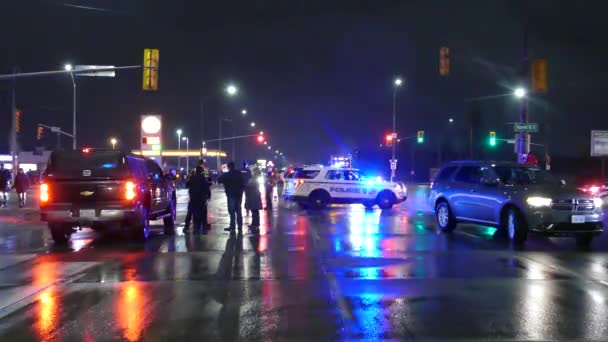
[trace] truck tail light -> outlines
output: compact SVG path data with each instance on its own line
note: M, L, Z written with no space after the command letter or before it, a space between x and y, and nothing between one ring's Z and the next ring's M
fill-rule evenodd
M136 188L134 181L128 181L126 182L125 183L125 199L127 200L131 200L135 199L136 195L135 187Z
M46 183L42 183L40 186L40 202L42 203L46 203L49 201L50 197L49 185Z

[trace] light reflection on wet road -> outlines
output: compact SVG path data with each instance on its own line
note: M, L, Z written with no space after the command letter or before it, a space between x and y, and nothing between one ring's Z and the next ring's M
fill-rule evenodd
M285 340L470 339L511 339L522 340L575 339L604 340L608 334L608 237L602 236L589 251L576 250L574 240L533 237L523 250L513 249L498 229L463 224L452 235L438 234L425 202L425 187L411 189L409 201L391 211L366 211L362 205L336 206L320 212L306 211L286 202L275 206L274 212L263 214L261 236L232 237L221 230L228 225L223 194L215 191L209 217L213 227L209 235L183 235L180 228L175 236L164 236L157 222L152 238L144 243L127 242L112 234L100 235L87 229L74 235L68 247L54 247L44 226L36 218L35 209L0 212L0 339L53 340L161 340L165 339L254 340ZM182 223L186 198L182 194L178 211Z

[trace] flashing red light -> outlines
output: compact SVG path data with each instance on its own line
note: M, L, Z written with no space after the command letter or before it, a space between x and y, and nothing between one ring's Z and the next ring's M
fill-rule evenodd
M83 148L82 151L84 153L90 153L91 151L91 149L89 148Z

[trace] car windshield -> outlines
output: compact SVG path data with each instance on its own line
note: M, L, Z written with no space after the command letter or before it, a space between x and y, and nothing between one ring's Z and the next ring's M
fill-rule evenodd
M538 168L526 167L497 166L493 168L502 183L507 184L527 185L528 184L553 184L551 185L559 184L559 181L549 173Z

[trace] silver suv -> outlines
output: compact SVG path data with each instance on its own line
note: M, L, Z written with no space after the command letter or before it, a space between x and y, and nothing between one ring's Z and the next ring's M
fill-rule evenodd
M526 240L528 232L532 232L550 236L574 236L579 245L589 245L595 235L601 234L603 230L603 215L602 200L579 190L566 186L565 182L555 179L551 174L538 168L509 162L458 161L447 164L438 173L431 186L429 201L435 214L438 227L443 231L452 231L458 222L468 222L477 223L505 228L510 239L516 243L522 243Z

